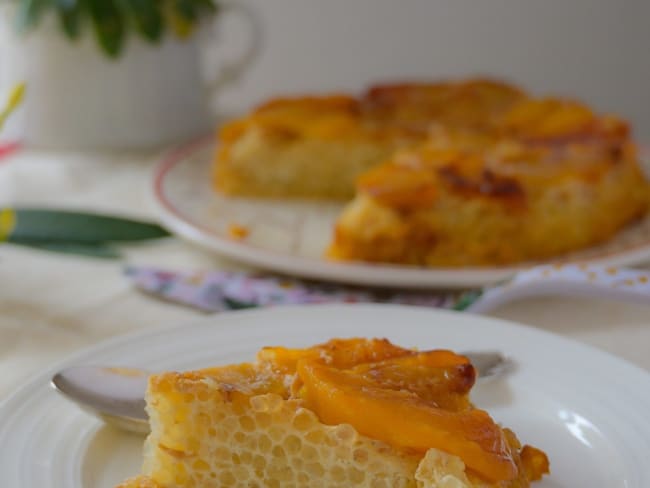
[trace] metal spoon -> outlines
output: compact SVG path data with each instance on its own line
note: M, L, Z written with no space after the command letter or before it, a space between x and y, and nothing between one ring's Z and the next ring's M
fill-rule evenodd
M106 422L123 430L140 433L149 433L148 417L145 411L145 402L144 397L150 372L140 369L93 366L76 366L67 368L54 375L51 381L53 387L82 408ZM477 370L479 379L498 378L511 370L514 363L499 352L491 351L463 352Z
M52 386L83 409L110 424L127 431L142 433L149 433L148 417L145 411L145 401L144 397L150 372L137 369L94 366L73 366L65 369L54 375L51 381Z

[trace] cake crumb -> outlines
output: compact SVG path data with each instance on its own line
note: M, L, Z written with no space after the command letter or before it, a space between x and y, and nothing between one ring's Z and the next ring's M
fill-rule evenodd
M237 223L231 223L228 228L228 234L230 238L237 240L242 240L249 236L250 232L248 228Z

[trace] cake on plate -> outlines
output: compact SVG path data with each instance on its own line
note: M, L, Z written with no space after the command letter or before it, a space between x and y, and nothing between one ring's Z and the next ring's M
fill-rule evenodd
M492 80L478 79L468 81L375 86L358 98L344 95L273 100L221 129L213 180L216 190L229 195L286 198L326 198L349 202L338 220L326 255L332 259L443 267L499 265L552 258L601 243L647 213L650 193L627 122L615 116L598 114L582 103L567 99L534 97L514 86Z
M337 339L307 349L263 348L254 362L183 373L164 373L151 377L146 401L152 430L146 442L143 475L124 482L119 488L322 487L525 488L550 470L547 456L536 447L522 446L513 432L496 424L488 413L475 407L468 397L477 372L465 357L443 350L418 352L393 345L385 339Z

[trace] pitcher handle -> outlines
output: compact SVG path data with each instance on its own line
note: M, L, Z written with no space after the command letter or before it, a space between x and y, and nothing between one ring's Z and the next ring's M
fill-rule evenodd
M260 17L255 13L251 7L242 2L229 0L221 0L218 2L220 11L216 19L217 23L220 19L221 15L226 15L229 13L234 13L246 19L250 26L248 44L238 59L231 60L222 62L218 69L218 75L208 82L208 87L211 99L214 99L217 93L224 87L238 81L251 64L253 63L260 53L264 38L263 26ZM212 30L212 37L216 37L216 29L213 25Z

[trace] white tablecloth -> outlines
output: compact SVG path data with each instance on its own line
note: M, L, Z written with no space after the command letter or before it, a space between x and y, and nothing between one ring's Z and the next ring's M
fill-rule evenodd
M167 240L126 248L125 261L110 261L40 252L8 245L0 245L0 401L29 376L78 349L116 335L144 329L209 319L203 313L159 301L136 292L121 272L126 263L158 265L179 270L224 268L235 269L240 266L175 239ZM0 205L57 205L146 217L153 217L148 190L151 171L160 154L123 155L64 154L24 151L0 161ZM650 369L650 306L560 297L527 300L503 306L490 315L520 322L558 333L598 347L620 356L646 369Z

